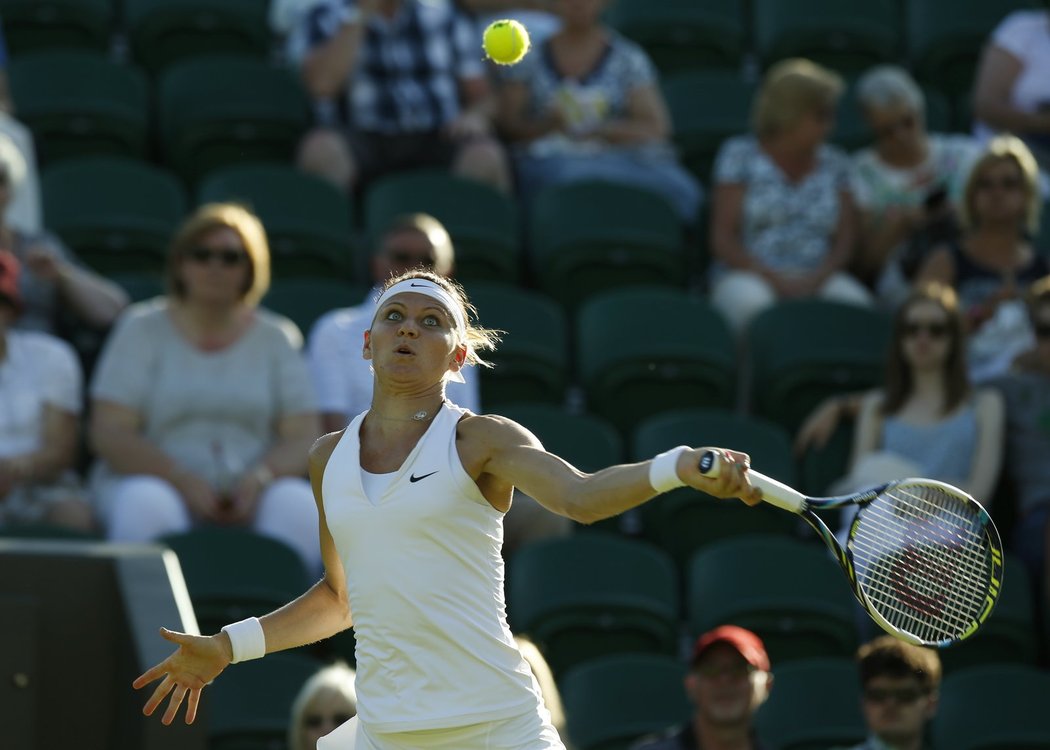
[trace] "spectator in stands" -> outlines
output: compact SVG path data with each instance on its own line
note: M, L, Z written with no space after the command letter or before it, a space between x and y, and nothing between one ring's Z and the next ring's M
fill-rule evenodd
M431 216L423 214L407 214L394 219L381 236L371 261L371 270L375 286L358 306L330 311L317 320L308 336L307 357L317 396L325 433L340 430L354 417L368 408L372 398L373 376L370 363L363 358L364 334L371 324L376 312L375 304L385 280L419 266L449 278L454 270L454 251L452 241L443 225ZM462 370L463 382L449 382L446 393L451 401L476 413L480 411L479 385L476 367L467 367Z
M26 175L27 165L15 143L0 133L0 248L12 252L24 267L20 282L25 308L15 327L57 334L64 314L68 314L75 322L97 330L110 326L128 302L128 297L121 287L80 265L71 252L54 236L46 232L32 233L11 225L5 220L6 208Z
M761 639L749 630L733 625L723 625L700 636L694 646L684 687L695 708L695 713L689 722L657 738L647 738L632 746L632 750L761 750L763 746L754 734L752 723L754 713L768 698L773 682L769 658Z
M299 165L349 191L385 173L421 167L451 168L453 172L507 191L510 186L509 168L503 149L491 134L492 98L480 49L480 34L472 20L456 8L451 0L321 0L309 9L290 38L290 57L298 62L307 91L317 100L336 100L345 95L350 122L343 124L323 123L305 136L299 151Z
M967 491L984 504L990 502L1000 472L1005 415L1002 399L993 388L973 389L966 374L965 327L955 294L947 285L931 284L917 289L896 312L883 387L861 396L849 475L831 487L832 494L847 493L895 479L918 476L942 480ZM853 515L846 512L842 529L847 529ZM811 422L802 431L813 430Z
M857 655L862 691L862 709L869 732L869 739L849 750L923 750L926 725L936 713L941 675L941 664L936 650L912 645L888 635L883 635L861 646Z
M756 314L780 300L816 296L863 305L871 304L871 295L861 283L844 271L851 261L856 237L856 216L848 185L849 163L845 153L826 142L843 85L838 75L806 59L787 59L770 67L756 96L752 116L753 134L733 137L721 146L714 167L715 186L712 201L711 241L715 262L712 268L712 302L740 332Z
M307 368L300 355L301 335L292 322L257 307L270 282L270 258L266 234L258 219L241 206L221 203L201 206L177 230L169 251L166 275L167 295L131 306L120 318L103 351L91 385L92 407L89 438L99 458L92 477L95 500L111 540L145 541L201 523L247 526L287 543L301 554L310 571L320 571L316 508L306 475L308 450L321 431Z
M80 482L74 473L80 433L79 418L82 406L82 374L79 360L68 344L46 333L16 330L13 324L23 308L19 279L20 265L10 252L0 250L0 411L0 525L47 523L83 531L93 531L94 521Z
M1030 152L1018 138L1004 134L989 142L968 175L960 208L965 232L962 238L933 250L917 274L919 282L936 281L955 286L967 320L969 332L969 362L971 377L978 382L1006 371L1015 356L1032 345L1032 337L1023 298L1030 283L1050 272L1050 263L1033 245L1031 238L1038 232L1041 202L1038 187L1038 168Z
M1043 9L1013 11L997 26L984 50L977 70L974 94L974 133L982 141L988 141L997 133L1010 132L1024 139L1044 171L1050 170L1050 37L1050 11Z
M321 669L308 679L299 692L292 705L288 744L289 750L316 750L317 740L357 715L356 672L344 663L338 662Z
M476 18L479 29L484 29L493 21L508 18L516 20L526 26L533 46L538 46L559 29L561 24L557 11L560 0L459 0L459 4Z
M559 6L563 27L507 72L499 94L499 124L507 139L513 143L519 190L526 201L543 187L588 179L608 180L648 188L666 197L686 224L696 220L700 199L699 183L678 161L670 144L671 120L658 83L656 70L643 49L604 24L600 18L609 0L564 0Z
M1034 346L1016 358L1011 371L991 382L1002 392L1005 401L1007 431L1006 472L1017 506L1012 548L1024 562L1039 593L1037 598L1044 619L1050 615L1050 570L1050 555L1046 554L1050 546L1050 418L1050 275L1033 284L1029 293L1028 310L1036 339ZM1044 632L1048 632L1049 623L1044 623Z
M955 205L961 194L967 172L977 154L977 143L969 136L958 134L931 134L926 131L924 93L908 73L899 66L879 65L866 72L856 83L857 100L874 136L874 144L857 152L852 159L851 188L860 212L860 238L855 266L858 275L872 283L883 301L894 308L907 296L909 283L928 249L958 237L959 230Z

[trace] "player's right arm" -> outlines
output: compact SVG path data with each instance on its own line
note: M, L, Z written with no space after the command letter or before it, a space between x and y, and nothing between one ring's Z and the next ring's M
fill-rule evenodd
M324 469L341 433L331 433L317 440L310 452L309 472L319 515L320 540L325 572L324 577L298 598L260 619L267 653L309 644L331 636L353 625L342 565L326 522L321 494L321 485ZM155 681L161 680L143 709L143 714L152 715L166 697L171 696L162 720L167 725L173 721L183 701L187 700L186 724L194 721L201 691L231 663L233 658L232 645L226 631L208 637L161 630L162 636L178 647L170 656L141 675L132 684L137 690Z

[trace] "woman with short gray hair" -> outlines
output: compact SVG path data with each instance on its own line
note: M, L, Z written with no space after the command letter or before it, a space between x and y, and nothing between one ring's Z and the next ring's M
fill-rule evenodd
M884 302L893 307L907 295L909 281L927 249L957 235L954 206L967 170L977 153L977 145L969 136L953 134L929 134L925 122L925 97L920 87L903 68L883 64L867 71L856 83L857 100L874 137L873 144L857 152L852 159L851 188L861 215L860 241L855 266L857 273L875 286Z

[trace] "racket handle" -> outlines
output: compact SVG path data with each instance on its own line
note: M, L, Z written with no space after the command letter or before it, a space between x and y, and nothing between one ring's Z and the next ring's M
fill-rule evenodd
M794 489L785 484L752 469L748 469L747 474L752 485L761 490L763 501L775 506L794 513L800 513L806 508L806 497ZM722 459L716 451L706 451L701 458L698 467L703 475L716 479L720 474Z

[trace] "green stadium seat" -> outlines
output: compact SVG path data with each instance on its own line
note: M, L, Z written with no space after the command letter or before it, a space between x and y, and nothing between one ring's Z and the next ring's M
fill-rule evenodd
M224 166L253 162L289 162L309 120L309 107L304 91L292 71L275 67L253 59L228 56L200 56L165 67L158 77L158 117L162 152L165 163L191 182Z
M482 403L495 404L522 401L538 401L556 404L563 403L568 377L568 340L567 325L563 311L555 302L542 294L508 284L477 282L469 286L470 299L476 308L482 326L503 331L502 339L494 352L482 354L495 367L480 369Z
M735 624L750 629L763 639L773 664L778 667L789 661L827 656L851 658L859 642L855 617L860 609L840 568L824 545L764 534L728 538L708 544L689 559L686 580L689 632L697 635L721 624Z
M0 525L0 538L15 539L40 539L78 541L99 541L103 539L102 533L82 531L63 526L42 522L43 523Z
M643 536L671 554L682 571L695 552L716 541L736 536L763 533L789 537L797 526L797 517L766 504L751 508L736 500L717 499L689 488L681 488L664 494L640 507ZM640 423L633 433L632 460L644 460L678 445L724 447L749 453L754 466L766 474L793 486L795 474L789 438L779 426L754 417L746 417L722 409L676 409L652 416Z
M33 131L41 164L49 164L66 158L88 155L116 155L145 158L147 149L149 98L147 81L143 72L131 65L114 63L97 53L77 50L54 50L23 55L12 60L8 69L13 99L17 103L18 117Z
M577 317L576 334L579 378L586 390L589 410L607 419L626 434L641 420L664 409L697 406L723 406L733 402L735 394L735 346L727 325L719 313L704 300L671 288L630 287L596 294L582 304Z
M851 747L863 741L868 733L861 710L861 692L858 668L852 659L815 658L790 662L782 665L772 662L775 681L768 700L758 710L755 716L756 735L768 746L780 750L826 750L832 747Z
M1050 713L1046 709L1046 699L1050 694L1050 674L1033 666L1014 664L975 667L947 675L942 682L938 710L931 724L931 733L935 750L1044 750L1050 746Z
M797 487L806 494L815 497L823 496L828 493L830 485L835 481L847 475L850 463L855 425L853 420L840 423L825 445L820 448L811 448L801 456L799 469L800 483Z
M160 541L176 553L202 633L215 633L224 625L251 616L261 616L302 595L310 583L304 564L296 551L283 542L246 529L227 527L200 527L192 530L163 536Z
M10 54L16 59L23 54L45 49L87 49L105 53L109 49L114 10L113 0L0 0L0 16L3 22L3 34Z
M183 188L175 176L154 166L131 159L92 157L61 162L45 170L41 176L43 208L48 224L77 254L84 262L101 272L157 271L163 267L167 247L173 232L186 213L187 203Z
M529 219L533 270L540 288L569 309L594 292L625 285L660 284L676 287L684 286L685 258L681 225L673 208L662 196L641 188L599 181L582 181L545 188L536 196Z
M682 73L668 77L663 84L663 91L673 123L673 137L683 162L690 171L705 183L712 182L712 167L719 148L726 139L747 130L756 86L742 78L736 71L708 71Z
M899 41L902 35L897 2L893 0L866 0L862 2L843 2L839 0L753 0L752 12L756 50L764 68L786 57L803 57L811 59L841 73L859 72L876 63L895 61L899 54Z
M640 737L661 731L688 720L692 710L684 689L685 667L680 660L666 656L635 654L623 654L590 661L571 670L560 682L561 695L566 714L568 738L576 750L625 750Z
M737 67L742 60L745 43L744 5L743 0L710 0L700 3L690 0L615 0L606 12L606 21L626 36L644 47L656 66L664 73L688 69L715 67Z
M1026 0L912 0L904 4L909 57L912 69L920 81L937 86L949 94L958 94L972 90L978 60L983 47L1000 21L1013 10L1031 8L1033 3Z
M198 191L198 202L235 201L248 205L262 220L268 236L275 274L281 276L303 275L310 276L329 275L335 279L353 280L356 267L353 252L354 241L350 202L345 194L326 181L285 164L246 164L227 167L211 173L202 181Z
M263 659L245 662L227 671L204 692L207 705L209 750L261 750L265 748L286 748L293 701L306 681L324 666L323 662L302 654L283 652L270 654Z
M611 424L595 415L585 414L572 414L557 406L549 404L524 402L498 405L498 413L517 422L537 436L547 450L561 457L582 471L593 472L623 462L623 442L619 434Z
M267 3L259 0L137 0L122 0L127 31L133 58L154 73L172 63L200 55L225 54L253 56L261 60L269 55L273 38L267 22Z
M507 580L508 613L515 631L527 633L542 650L556 677L587 660L614 653L643 653L674 654L677 646L679 602L676 573L673 562L664 552L647 543L596 532L529 543L519 548L509 562Z
M792 435L813 408L831 394L861 390L881 384L885 366L885 353L891 334L890 318L885 312L819 299L781 301L756 316L749 326L747 332L752 378L752 405L755 412L783 425Z
M1032 599L1033 587L1027 569L1020 559L1011 554L1006 554L1004 561L1003 581L999 599L990 617L973 637L940 652L945 672L952 673L972 667L993 664L1036 664L1038 649L1036 639L1037 628Z
M362 303L368 292L368 288L330 277L296 277L290 278L278 277L273 279L270 288L261 303L266 307L289 318L298 326L304 337L308 335L316 320L331 310L353 306Z
M390 221L401 214L419 212L430 214L443 223L452 238L456 253L456 277L463 281L479 280L515 282L521 276L521 258L516 205L506 196L481 183L437 170L421 170L391 175L379 180L368 189L364 201L364 221L373 246Z

